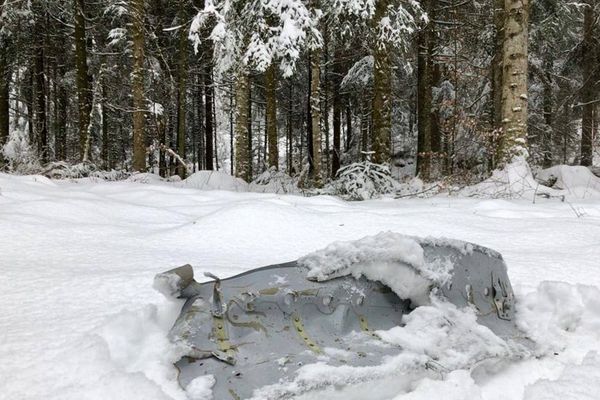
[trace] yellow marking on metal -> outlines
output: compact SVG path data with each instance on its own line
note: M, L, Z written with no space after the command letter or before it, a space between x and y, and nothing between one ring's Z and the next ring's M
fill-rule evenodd
M230 394L234 400L241 400L241 399L233 389L229 388L228 390Z
M369 325L368 327L368 322L366 317L362 315L358 315L360 326L362 331L374 337L379 339L379 336L370 330Z
M259 290L259 294L264 295L274 295L279 292L279 288L275 287L271 287L273 288L267 288Z
M310 350L317 354L323 353L316 343L309 338L306 332L301 319L298 314L294 313L292 316L292 321L294 326L300 337L304 342Z
M296 293L297 295L302 296L314 296L318 295L318 289L304 289L306 290L298 291Z
M229 340L228 335L224 321L222 317L213 316L213 331L217 344L219 350L227 354L228 357L233 357L235 350L235 348L230 344Z

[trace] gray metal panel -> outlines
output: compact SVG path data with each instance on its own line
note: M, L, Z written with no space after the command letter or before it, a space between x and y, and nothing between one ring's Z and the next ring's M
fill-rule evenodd
M372 332L403 325L402 315L411 311L410 301L401 299L386 286L363 278L344 277L322 282L306 280L307 269L293 262L255 269L230 278L203 283L189 282L190 266L172 272L186 278L181 280L180 295L187 300L170 334L172 340L184 340L193 350L177 363L180 384L185 387L196 377L209 374L215 377L214 398L220 400L249 398L255 389L278 382L282 378L291 378L300 366L322 360L332 365L368 366L381 364L383 357L400 353L402 349L382 342ZM504 262L498 253L476 245L462 246L457 241L453 245L426 239L419 239L427 262L451 262L454 266L452 281L438 289L453 303L459 307L474 306L478 312L478 320L501 337L515 339L521 336L514 323L514 304L512 291Z

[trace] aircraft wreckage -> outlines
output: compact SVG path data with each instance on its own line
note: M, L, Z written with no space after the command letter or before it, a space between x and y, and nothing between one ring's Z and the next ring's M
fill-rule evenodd
M185 345L188 353L176 363L182 388L199 376L212 375L215 379L213 394L215 399L250 399L255 390L290 378L302 366L324 360L330 365L371 366L380 364L384 357L401 353L403 349L398 346L381 346L377 332L403 325L403 317L419 306L427 303L430 295L441 296L458 307L471 307L476 310L477 322L504 340L524 340L514 321L515 305L505 263L499 253L474 244L452 240L424 239L389 233L366 238L357 245L339 243L296 261L259 268L225 279L206 273L212 280L201 283L195 281L192 267L187 265L156 275L155 286L165 294L186 300L170 333L171 340ZM345 357L323 357L326 348L344 351Z

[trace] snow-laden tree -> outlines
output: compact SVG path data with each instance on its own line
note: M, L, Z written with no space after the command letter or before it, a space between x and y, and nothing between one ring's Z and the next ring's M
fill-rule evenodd
M221 72L233 69L250 68L258 72L265 72L269 66L275 62L279 62L283 77L290 77L294 72L296 62L306 47L317 48L321 46L322 39L317 27L321 10L309 10L302 0L206 0L204 8L198 12L190 27L190 37L198 48L204 40L212 40L215 44L214 57ZM214 26L208 37L202 37L203 28L213 22Z
M417 31L419 24L428 20L418 1L413 0L329 0L327 10L342 36L363 35L365 41L373 58L373 93L372 108L373 130L372 138L373 162L378 163L389 162L391 146L391 113L392 109L391 96L393 69L392 57L393 53L399 53L402 58L410 47L413 34Z
M9 137L10 113L10 86L13 70L16 66L17 51L19 38L21 36L23 27L27 27L32 16L30 2L10 2L4 1L0 6L0 169L3 165L2 148Z
M581 32L583 4L558 0L538 0L532 3L529 39L529 70L530 68L528 133L529 151L532 162L541 164L546 167L550 167L555 159L560 159L566 162L568 150L573 144L570 135L569 119L580 90L576 76L581 73L581 44L582 36Z
M190 36L197 49L206 41L214 42L214 59L219 73L229 72L236 75L236 175L247 180L251 180L251 154L248 136L248 108L250 104L247 98L250 85L248 74L251 70L260 73L266 73L267 134L269 143L269 165L278 168L276 100L275 96L277 76L274 65L278 63L283 77L293 76L296 62L306 48L320 48L322 39L317 27L321 10L310 10L301 0L224 0L218 1L206 0L204 7L193 20L190 29ZM207 26L213 26L207 37L203 37Z

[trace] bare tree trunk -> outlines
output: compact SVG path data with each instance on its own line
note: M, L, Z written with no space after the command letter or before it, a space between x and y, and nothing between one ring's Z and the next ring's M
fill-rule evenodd
M417 128L418 132L417 149L417 175L422 179L426 181L430 179L431 171L431 153L432 149L431 126L432 94L430 85L431 81L431 63L428 59L429 53L429 41L430 37L429 30L434 28L431 20L426 27L418 34L417 43L418 47L417 66ZM430 1L428 0L426 4L428 10Z
M253 175L253 162L254 158L253 149L253 110L252 103L253 99L252 92L252 82L249 73L247 76L248 82L247 86L248 90L248 98L247 105L248 109L247 126L247 134L248 138L247 140L248 148L247 146L248 162L248 182L252 181Z
M311 62L310 67L311 71L310 94L311 127L312 137L313 161L313 168L311 177L315 187L322 187L322 178L321 174L322 164L322 158L321 139L322 135L321 126L321 118L320 99L321 71L320 67L321 53L320 49L311 51Z
M347 152L350 150L350 146L353 139L353 134L352 115L352 111L349 102L345 106L346 126L345 151Z
M548 168L552 165L553 157L553 90L551 74L552 70L552 60L547 54L544 64L544 69L543 73L545 76L543 80L543 112L545 124L542 140L543 152L543 167Z
M329 42L328 37L329 37L327 25L325 23L324 28L324 37L323 52L324 56L323 63L324 61L323 70L323 78L321 79L322 85L321 101L322 107L323 130L325 137L325 143L324 147L325 155L325 171L322 175L329 178L331 169L330 144L329 112L329 75L328 71L329 57Z
M187 57L188 59L187 48L188 41L187 34L187 29L181 27L179 34L178 52L177 93L177 152L180 157L185 160L186 156L186 100L187 78ZM186 166L180 162L177 165L177 173L181 179L185 179L187 171ZM184 1L180 1L179 7L179 14L181 22L185 21Z
M502 119L503 129L501 141L498 151L498 158L501 163L509 163L513 157L527 155L527 106L528 40L529 0L505 0L505 13L503 59L502 110Z
M341 135L341 128L342 106L340 90L341 78L342 73L340 61L341 55L337 48L334 57L334 63L333 94L333 148L331 172L331 178L335 177L340 167Z
M197 78L197 86L196 99L197 103L198 125L198 130L197 134L198 140L198 148L197 152L198 162L198 170L202 170L205 169L205 144L204 111L203 89L204 85L202 75L198 73Z
M167 125L166 121L168 117L164 115L157 118L157 129L158 143L166 147L167 141ZM159 175L164 178L168 177L167 160L167 156L164 151L159 151Z
M372 159L374 163L387 163L390 161L391 141L391 73L392 75L391 62L387 49L381 43L374 43L373 56L374 56L373 77L373 88L372 117L373 125L372 148L374 152ZM386 14L389 0L379 0L376 5L374 20L376 24L380 23L382 19Z
M430 104L429 117L430 121L429 126L430 131L429 133L431 146L430 165L430 179L434 179L439 178L443 170L442 141L439 119L439 106L433 104L433 88L439 85L441 77L440 63L436 63L435 56L438 47L435 23L437 19L436 11L438 6L437 0L429 0L429 7L428 14L431 21L428 27L427 32L428 37L427 42L427 80L426 85L430 94ZM454 40L456 47L458 39L455 34Z
M205 160L206 164L205 168L208 170L214 170L214 142L213 115L214 87L212 74L214 73L211 60L210 59L206 61L204 72L205 108L204 117L205 115ZM213 53L210 50L208 54Z
M106 78L102 77L101 88L101 98L100 102L101 108L101 114L102 124L101 128L102 132L102 157L104 164L104 168L107 170L111 170L113 167L113 161L111 145L111 138L109 134L108 125L108 119L106 95L106 84L105 79ZM104 62L103 65L104 68Z
M214 82L212 78L211 80L213 83L211 84L212 104L212 111L213 131L212 135L214 144L214 169L218 171L219 169L218 139L217 132L216 112L215 97L215 87ZM211 79L212 77L212 69L211 71Z
M230 173L233 177L234 173L234 120L233 116L234 112L234 87L232 83L230 87L229 100L229 113L230 147Z
M236 115L235 134L236 138L235 153L235 172L236 176L249 182L251 179L251 169L250 164L251 162L249 150L250 146L249 141L249 78L246 71L240 70L237 75L236 84Z
M46 101L47 89L45 75L45 56L43 38L41 34L36 40L35 57L35 110L35 132L38 142L38 153L42 163L46 163L48 160L48 131L47 124Z
M78 104L79 140L79 147L80 161L89 158L85 153L88 131L90 122L91 106L91 78L89 75L87 57L86 34L85 9L85 0L74 0L74 14L75 25L74 30L75 52L76 76Z
M308 59L308 95L306 105L306 138L307 152L309 167L309 171L312 176L314 168L314 150L313 143L312 110L312 105L311 100L312 96L312 68L311 55L309 52ZM303 162L302 157L302 150L301 153L301 162Z
M56 106L57 108L57 130L55 139L56 155L56 160L66 160L67 156L67 128L68 94L65 85L63 82L66 71L65 65L58 66L59 70L58 76L59 74L61 81L58 85L57 102Z
M145 105L144 83L144 0L131 0L132 4L132 24L133 46L133 60L132 83L133 105L134 109L133 114L133 159L132 166L134 171L146 171L146 140L144 126L146 103Z
M497 149L497 134L502 130L502 89L503 63L502 59L504 38L504 25L505 21L504 0L494 0L494 23L495 27L494 54L490 64L491 76L491 91L492 101L491 124L493 132L490 136L490 149ZM490 170L495 168L496 154L492 153L489 158L489 166Z
M288 106L287 125L286 140L286 157L287 173L291 176L293 172L293 134L293 126L292 128L293 120L293 83L290 79L289 85Z
M368 100L364 99L360 100L361 110L360 124L361 132L361 145L360 149L361 153L361 160L364 161L368 159L367 154L370 150L369 143L369 136L370 114L372 104L369 104Z
M580 164L586 166L591 166L593 159L593 138L594 110L595 104L593 103L595 92L594 88L595 84L595 76L594 72L597 67L595 54L594 37L594 28L596 16L594 10L595 0L587 0L584 11L583 34L583 85L581 91L582 95L581 102L583 103L582 120L581 153L580 160Z
M2 148L8 139L9 131L9 94L10 72L8 64L7 47L3 46L0 49L0 168L2 168L3 164Z
M266 111L266 133L268 145L268 166L278 168L279 160L278 143L277 120L277 101L276 96L277 78L276 67L274 63L271 63L265 73L265 89Z

